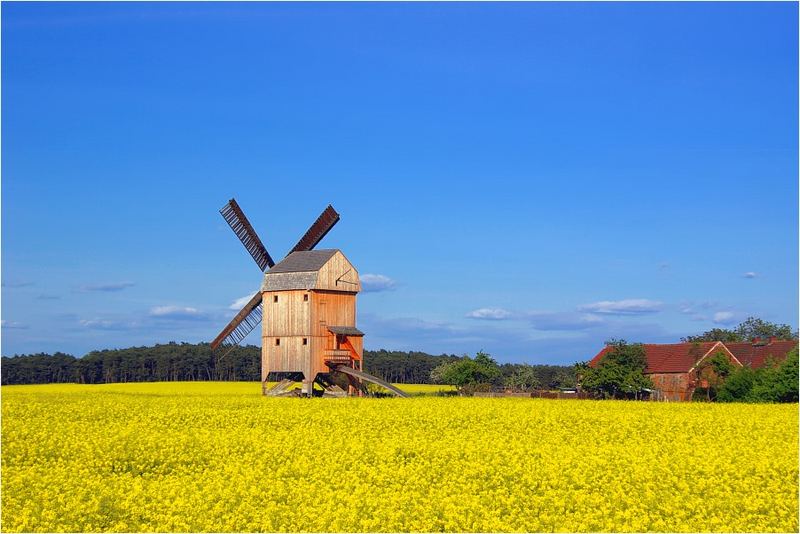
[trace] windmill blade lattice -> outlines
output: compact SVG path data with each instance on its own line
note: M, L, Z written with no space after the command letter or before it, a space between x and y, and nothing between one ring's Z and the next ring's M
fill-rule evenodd
M262 320L262 298L260 290L250 300L237 314L212 342L211 347L215 355L220 359L226 355L259 325ZM232 199L219 211L222 215L263 272L276 265L236 201ZM322 213L290 252L311 250L319 243L338 221L340 217L332 206L328 205Z
M263 273L268 267L271 268L275 263L241 209L235 199L231 199L219 211L256 262Z
M330 204L327 207L312 225L295 246L289 253L300 251L305 251L312 250L318 244L340 219L339 215Z
M219 359L223 358L231 350L243 340L259 325L262 320L262 298L259 290L210 344L212 350Z

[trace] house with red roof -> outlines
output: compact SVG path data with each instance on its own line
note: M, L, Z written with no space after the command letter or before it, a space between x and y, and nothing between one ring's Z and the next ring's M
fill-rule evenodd
M718 353L724 354L734 366L748 366L754 369L762 367L770 361L782 361L786 359L787 353L797 346L797 341L778 341L773 338L762 340L757 338L751 342L735 343L711 342L664 344L643 344L648 365L644 373L653 381L657 399L684 401L691 400L695 387L708 387L708 378L704 373L709 372L701 364L706 359ZM596 367L600 361L614 347L606 346L589 362L590 367Z
M741 364L755 369L763 367L771 359L778 361L782 361L786 359L787 353L798 346L798 342L791 340L777 340L771 338L767 340L756 339L752 342L734 343L729 342L725 343L726 347Z

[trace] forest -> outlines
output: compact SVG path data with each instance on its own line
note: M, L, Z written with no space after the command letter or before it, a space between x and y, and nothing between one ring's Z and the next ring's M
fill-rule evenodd
M237 347L221 359L216 359L207 343L196 344L171 342L167 344L95 351L78 358L64 353L22 355L2 358L2 384L83 383L87 384L121 382L179 381L260 381L260 348L252 345ZM364 350L364 370L394 383L432 383L431 372L443 364L459 361L465 358L450 354L433 355L422 352L411 352L380 350ZM574 384L574 372L572 366L501 364L500 369L503 375L512 375L522 367L530 368L537 376L539 383L553 387Z

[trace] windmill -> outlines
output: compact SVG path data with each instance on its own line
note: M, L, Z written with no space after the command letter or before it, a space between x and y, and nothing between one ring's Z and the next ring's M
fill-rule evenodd
M262 323L262 392L267 395L292 394L291 386L296 382L302 382L301 394L308 396L322 394L330 396L343 396L345 392L334 383L332 373L343 373L347 378L351 391L366 392L365 382L375 383L400 396L407 396L394 386L363 371L363 334L355 326L356 294L362 289L357 270L339 249L313 250L341 218L330 204L285 257L276 264L236 201L232 199L219 211L264 274L261 287L211 343L211 347L218 359L223 358ZM271 373L280 380L271 389L266 383ZM314 382L321 386L315 393Z

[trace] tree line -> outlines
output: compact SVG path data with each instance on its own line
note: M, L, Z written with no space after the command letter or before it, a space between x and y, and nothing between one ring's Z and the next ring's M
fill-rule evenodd
M550 390L576 387L575 367L548 365L511 364L500 364L487 353L480 350L473 359L468 355L449 361L444 361L430 372L430 380L434 383L454 385L461 394L471 394L479 391L506 390L517 392L528 392L540 389Z
M223 380L228 381L260 381L260 348L253 346L236 347L222 359L216 358L208 344L172 343L149 346L93 351L80 358L58 352L52 355L43 353L2 358L2 384L80 383L89 384L118 382Z
M89 384L123 382L178 381L260 381L261 349L252 345L236 347L220 360L216 357L207 343L196 344L171 342L157 345L93 351L79 358L64 353L46 354L42 353L2 358L2 384L84 383ZM381 350L372 351L364 350L364 371L394 383L432 383L431 372L442 364L460 361L466 358L450 354L434 355L415 351L409 352ZM544 385L567 383L572 372L570 367L542 365L533 366L538 380ZM512 375L520 369L530 367L517 364L503 364L499 368L502 375Z
M647 363L641 344L611 340L613 350L593 369L583 362L570 366L514 364L499 364L488 354L480 352L474 357L449 354L433 355L425 353L381 350L364 352L364 370L393 383L441 383L454 385L463 392L496 389L517 391L550 390L580 386L600 397L634 398L653 385L644 372ZM218 359L207 344L172 343L121 349L93 351L80 358L58 352L52 355L43 353L2 358L1 384L88 383L167 381L260 381L260 348L252 345L235 347L224 358ZM785 362L772 364L757 370L715 368L710 375L713 383L695 394L711 400L727 401L740 400L748 401L797 399L797 350ZM690 342L715 341L747 341L757 337L797 340L798 334L787 325L776 324L751 317L733 329L716 329L681 339Z
M715 328L698 335L688 336L681 338L681 342L748 342L757 338L764 339L774 338L778 340L798 340L798 332L792 330L790 326L785 324L777 324L754 317L749 317L734 328L730 329L720 328Z

